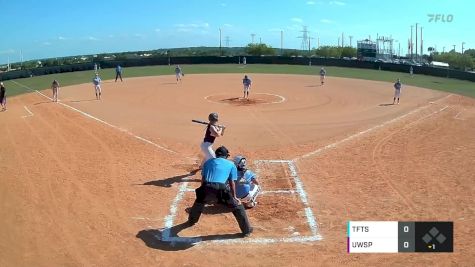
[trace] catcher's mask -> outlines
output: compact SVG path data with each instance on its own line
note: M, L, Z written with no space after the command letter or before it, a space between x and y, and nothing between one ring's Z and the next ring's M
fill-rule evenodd
M245 157L240 155L239 155L234 158L234 162L236 166L239 169L237 170L242 170L246 169L246 164L247 162Z

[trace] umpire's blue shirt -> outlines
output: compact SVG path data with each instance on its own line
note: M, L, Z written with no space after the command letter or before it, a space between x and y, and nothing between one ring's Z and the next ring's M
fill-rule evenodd
M233 162L223 158L213 158L206 161L203 167L202 174L204 182L213 183L225 183L229 180L237 181L237 169Z

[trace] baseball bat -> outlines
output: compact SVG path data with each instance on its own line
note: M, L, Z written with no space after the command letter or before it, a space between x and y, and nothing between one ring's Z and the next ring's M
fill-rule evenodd
M194 120L193 118L192 122L202 124L207 125L210 123L208 122L207 122L199 120ZM221 128L227 128L223 125L215 125Z

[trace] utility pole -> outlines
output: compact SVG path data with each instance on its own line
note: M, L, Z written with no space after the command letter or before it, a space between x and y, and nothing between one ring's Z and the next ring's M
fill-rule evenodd
M262 44L262 41L260 36L259 39L259 44Z
M251 43L254 44L254 38L256 34L252 33L251 36Z
M317 41L317 48L321 47L320 46L320 41L318 36Z
M423 53L423 30L422 32L423 27L420 27L420 32L421 30L420 35L420 45L421 57L422 59Z
M340 37L338 37L338 47L340 47Z
M457 45L453 45L453 49L455 53L456 51L455 50L456 46Z
M445 53L445 46L443 46L443 49L442 53Z
M281 55L283 55L283 30L281 30Z
M465 42L462 42L462 55L464 52L464 46Z
M229 47L230 41L230 37L228 36L226 36L225 39L226 47L230 48Z
M219 32L220 36L219 37L220 41L219 39L220 51L220 56L224 55L222 53L222 30L223 29L219 28Z
M410 46L410 51L411 59L413 59L413 27L415 26L411 25L411 31Z
M352 40L353 36L349 36L350 42L350 47L352 47Z
M341 42L341 47L344 47L344 34L342 31Z
M417 37L418 33L418 28L417 30L418 23L416 23L415 28L415 40L416 38L415 48L416 60L418 60L418 35Z

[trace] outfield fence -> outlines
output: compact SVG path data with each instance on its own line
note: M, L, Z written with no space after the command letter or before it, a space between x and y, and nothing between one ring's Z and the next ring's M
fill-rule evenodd
M118 65L126 67L185 64L237 64L242 63L242 57L236 56L217 57L215 56L194 56L192 57L160 57L107 61L106 60L89 63L37 68L24 70L17 70L8 72L0 73L0 80L7 80L59 73L89 70L93 70L96 62L102 69L107 68L113 68ZM385 71L389 71L409 73L410 65L352 60L346 60L333 58L299 57L265 56L246 56L246 64L280 64L295 65L328 66L370 69L375 69ZM475 73L443 68L424 66L412 66L414 73L439 77L460 79L475 82Z

